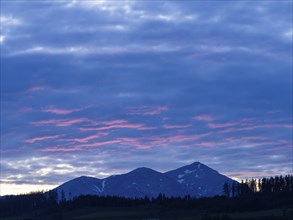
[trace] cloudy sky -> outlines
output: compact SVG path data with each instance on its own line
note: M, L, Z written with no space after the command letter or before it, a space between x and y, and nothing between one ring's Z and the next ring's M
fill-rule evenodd
M102 178L114 174L127 172L137 167L145 166L164 172L197 161L201 162L233 178L239 179L292 173L292 1L94 1L57 0L53 1L25 1L1 0L1 195L41 189L48 189L78 176L87 175Z

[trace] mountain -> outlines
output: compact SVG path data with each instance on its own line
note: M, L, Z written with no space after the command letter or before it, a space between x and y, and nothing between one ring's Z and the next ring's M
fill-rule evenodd
M171 178L161 173L151 169L142 167L144 168L139 168L125 174L113 176L106 178L105 181L106 185L104 195L116 195L126 197L143 197L146 195L150 197L157 197L159 193L163 193L167 196L183 196L184 193L188 194L187 191L185 193L185 188Z
M58 198L61 199L62 197L62 192L64 192L65 200L69 200L80 195L101 195L101 192L103 192L103 187L104 181L100 179L91 177L83 176L76 178L69 181L61 185L54 189L55 190L56 190L58 194Z
M169 197L172 196L181 196L189 195L193 197L208 197L216 195L223 195L223 184L227 182L231 185L235 181L221 174L207 166L196 161L195 163L173 170L163 173L144 167L136 169L128 173L119 175L115 175L102 179L83 176L69 181L53 189L57 191L59 199L65 198L67 200L80 195L100 195L98 196L112 195L132 198L137 197L142 197L146 196L150 197L156 197L161 193Z
M209 197L217 195L223 195L223 186L226 181L231 186L233 182L237 182L221 174L207 166L199 162L194 163L171 171L166 172L165 175L170 177L186 187L188 192L189 192L190 196L201 197Z

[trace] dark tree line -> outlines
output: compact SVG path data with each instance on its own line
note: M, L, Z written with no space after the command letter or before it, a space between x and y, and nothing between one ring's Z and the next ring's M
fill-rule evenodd
M253 178L249 180L247 178L244 182L242 179L241 183L233 182L232 184L228 184L227 181L223 186L223 192L226 197L231 198L229 197L244 196L249 195L255 193L267 194L278 193L293 192L293 177L292 175L288 175L284 176L280 175L282 176L277 176L268 178L256 179Z
M0 218L18 215L19 216L29 213L32 217L37 217L54 213L54 219L62 219L62 213L67 211L74 210L85 207L127 207L144 206L148 208L159 208L163 210L176 210L184 209L210 212L237 211L245 211L281 208L293 208L293 175L289 175L258 179L254 179L243 181L240 183L234 182L230 185L226 183L223 185L224 196L216 196L212 198L196 198L188 196L182 197L167 197L163 194L159 194L156 198L129 198L114 196L105 196L83 195L66 201L62 191L59 199L56 191L40 192L33 192L28 194L13 196L4 196L0 197Z
M258 185L259 191L263 193L267 193L284 192L292 192L293 190L293 176L291 175L287 175L285 176L279 176L267 178L262 178L264 179L259 180Z
M47 192L41 191L32 192L27 194L15 195L4 196L0 197L0 218L16 214L21 215L24 213L29 212L33 213L37 215L40 210L49 208L49 210L58 207L57 193L56 192L51 190Z

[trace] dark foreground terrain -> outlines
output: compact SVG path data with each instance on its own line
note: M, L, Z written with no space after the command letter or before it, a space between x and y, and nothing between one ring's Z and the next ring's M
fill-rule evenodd
M82 196L70 201L64 202L46 207L24 210L19 212L19 207L15 206L11 208L11 212L1 213L1 219L19 220L48 219L56 219L63 220L71 219L96 220L141 219L172 219L193 220L236 219L262 220L266 219L279 220L289 220L293 219L293 193L282 194L262 195L258 194L242 197L233 198L219 197L201 199L179 198L169 198L159 197L152 200L146 199L125 199L117 197L108 197Z
M101 197L92 195L84 195L68 200L58 197L56 191L42 192L38 192L22 195L0 197L0 219L19 220L35 220L39 219L50 220L68 220L72 219L89 220L119 220L143 219L154 220L162 219L179 220L222 220L226 219L253 220L263 220L267 219L276 220L293 220L293 176L277 177L257 181L253 180L241 184L236 191L226 185L223 189L225 196L218 196L210 198L191 198L190 196L180 197L166 197L161 193L155 198L126 198L114 196L105 196Z
M163 211L157 208L140 207L122 208L115 208L111 207L103 208L96 207L98 208L84 208L73 211L68 211L64 212L60 215L59 213L53 214L42 215L33 217L33 216L29 214L6 218L2 218L0 219L15 220L29 220L42 219L46 220L55 219L71 220L69 219L84 220L143 220L141 219L150 220L218 220L227 220L231 219L244 220L293 220L293 209L276 209L257 211L235 212L213 213L205 213L200 211L184 210L167 210Z

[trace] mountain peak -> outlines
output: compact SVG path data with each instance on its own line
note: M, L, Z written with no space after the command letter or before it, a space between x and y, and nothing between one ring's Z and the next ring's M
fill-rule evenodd
M193 163L182 167L177 169L177 170L179 169L183 170L181 169L186 169L196 171L196 170L199 171L206 171L219 173L217 171L211 168L204 164L197 161Z
M165 173L164 174L175 180L181 184L186 186L192 197L193 196L200 197L217 195L221 195L223 190L223 185L225 182L232 183L232 179L229 178L220 174L215 170L199 162L195 162L193 163Z
M136 173L151 172L158 172L150 168L146 167L140 167L138 168L137 168L131 171L130 173Z
M197 161L189 165L186 166L198 166L199 167L203 165L203 164Z
M94 177L85 176L81 176L76 179L87 179L92 178Z

